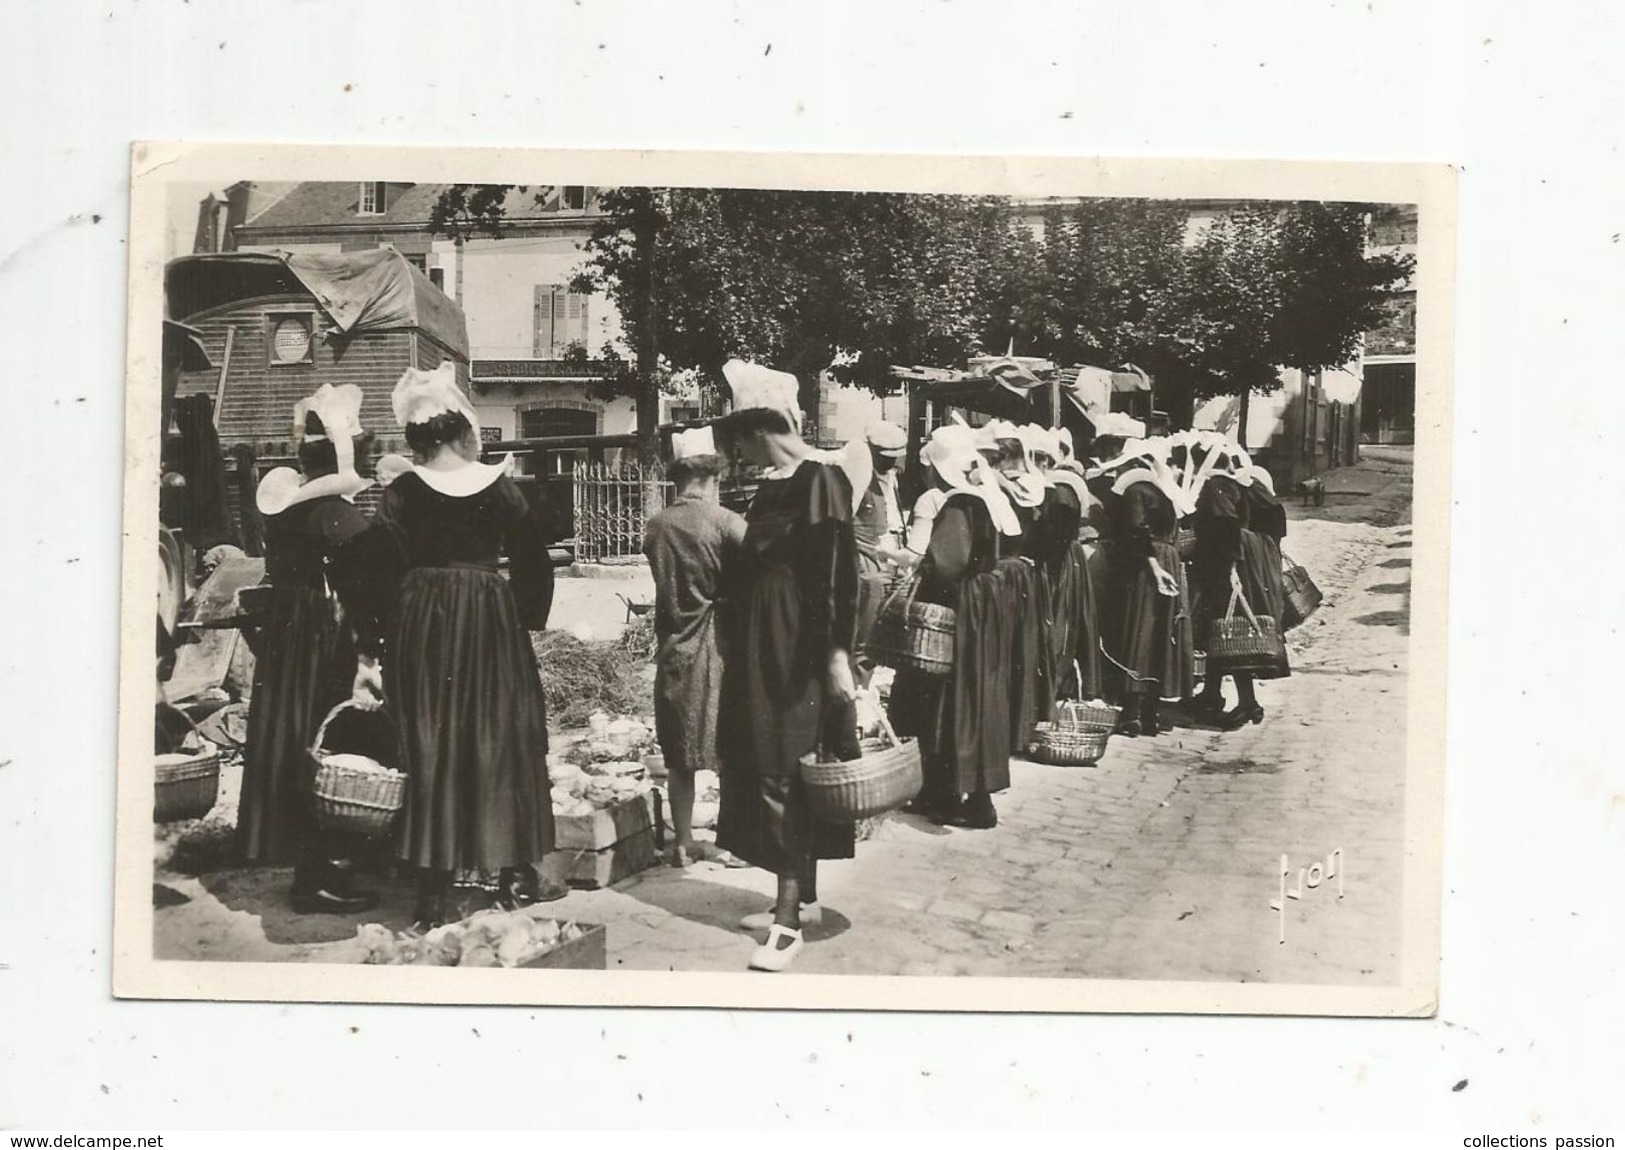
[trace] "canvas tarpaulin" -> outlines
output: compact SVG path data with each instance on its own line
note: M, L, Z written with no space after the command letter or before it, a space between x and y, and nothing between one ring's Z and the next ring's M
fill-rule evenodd
M371 251L336 254L291 253L285 256L287 266L322 306L337 327L348 334L415 328L428 332L465 360L468 354L467 328L460 308L399 253L390 248Z
M166 268L166 301L172 318L183 320L221 306L256 297L304 292L313 296L339 330L349 335L411 329L423 331L464 361L469 356L466 324L461 308L400 253L391 248L336 254L280 253L230 253L197 255L175 259Z

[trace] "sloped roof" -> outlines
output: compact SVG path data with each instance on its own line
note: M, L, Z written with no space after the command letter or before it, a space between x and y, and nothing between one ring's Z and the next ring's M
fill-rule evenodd
M384 213L363 215L359 213L360 182L302 182L244 223L251 230L283 230L340 225L427 225L436 202L450 184L408 183L388 183ZM503 201L506 218L511 221L568 217L581 214L541 209L534 198L541 185L534 185L525 190L511 189Z
M234 301L279 294L308 294L315 298L339 330L347 333L415 329L425 332L466 362L468 355L468 338L462 308L391 247L335 255L294 253L231 253L196 255L170 261L165 274L166 305L171 318L182 320Z

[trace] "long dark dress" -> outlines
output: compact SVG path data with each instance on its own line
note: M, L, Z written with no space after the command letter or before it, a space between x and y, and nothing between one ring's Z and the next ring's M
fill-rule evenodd
M545 702L529 631L545 628L554 589L547 528L512 480L503 476L473 495L453 496L434 490L416 472L407 472L386 488L369 530L344 550L336 566L359 600L358 623L371 649L382 649L386 705L398 723L402 763L410 778L399 857L423 869L491 871L541 860L553 844L553 824L546 760L548 743ZM510 579L498 574L499 555L505 550L510 560Z
M1278 499L1257 482L1245 489L1248 527L1252 540L1244 536L1244 578L1254 581L1258 586L1271 616L1281 625L1285 615L1285 589L1281 543L1287 531L1287 521L1284 509Z
M1050 606L1047 577L1030 554L1033 541L1041 537L1039 509L1013 505L1022 529L1020 536L999 535L1000 558L997 566L1006 616L1006 654L1002 662L1009 676L1009 749L1014 753L1025 753L1032 740L1036 724L1048 718L1054 706L1048 677L1050 660L1047 624Z
M1112 615L1106 627L1106 648L1116 681L1118 697L1177 699L1190 695L1194 682L1194 650L1188 588L1175 541L1177 518L1173 502L1152 481L1142 480L1131 483L1109 503L1112 594ZM1147 562L1152 558L1179 583L1177 596L1162 596Z
M920 600L956 608L954 667L949 677L928 676L906 668L897 670L889 703L890 716L899 735L919 737L925 778L925 802L940 807L977 791L998 792L1010 785L1009 706L1007 615L1001 596L1001 581L996 572L998 535L984 501L971 493L949 494L935 520L928 549L920 566Z
M814 822L809 815L799 773L799 758L823 745L838 758L856 756L855 715L851 705L835 706L826 697L828 662L833 649L851 650L855 633L857 579L850 484L839 468L805 459L789 478L764 478L746 514L746 532L732 570L725 573L724 671L721 782L716 844L758 867L780 874L794 874L808 859L853 857L854 826Z
M1045 572L1051 604L1049 632L1051 665L1050 678L1056 696L1070 698L1081 692L1085 698L1096 698L1101 690L1097 608L1093 582L1088 569L1088 552L1080 538L1084 508L1075 489L1058 483L1047 497L1042 538L1032 552Z
M246 743L238 831L248 860L277 864L294 862L315 831L311 789L314 768L308 753L321 722L331 709L351 696L356 669L355 636L324 576L328 557L367 527L366 517L346 499L333 494L300 503L266 519L266 580L272 588L268 619L258 641Z
M1196 551L1191 565L1194 585L1194 615L1199 634L1207 636L1214 622L1227 614L1231 593L1230 574L1236 571L1246 603L1258 617L1269 617L1279 632L1284 594L1278 538L1286 530L1284 513L1274 501L1254 503L1249 490L1227 476L1214 475L1204 483L1194 518L1197 535ZM1254 672L1254 678L1274 678L1286 675L1285 668ZM1268 529L1268 533L1253 527L1253 507L1258 506L1259 526Z
M680 496L672 506L650 518L646 528L644 549L655 581L655 629L659 644L654 691L656 733L668 771L716 770L718 714L724 664L717 641L717 599L722 572L745 535L745 522L739 514L702 499Z

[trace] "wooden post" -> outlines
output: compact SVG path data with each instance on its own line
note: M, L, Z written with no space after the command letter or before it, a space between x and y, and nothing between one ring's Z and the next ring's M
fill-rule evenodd
M224 396L234 343L235 326L228 327L214 401L212 420L217 432L219 428Z
M913 501L925 489L926 481L921 472L920 453L924 438L926 399L922 385L915 380L905 384L908 390L907 444L905 462L906 489L910 508Z

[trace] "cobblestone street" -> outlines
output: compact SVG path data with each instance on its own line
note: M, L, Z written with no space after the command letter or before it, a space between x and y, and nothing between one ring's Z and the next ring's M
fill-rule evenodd
M948 830L907 815L887 822L852 862L829 864L820 885L827 918L794 968L807 973L948 974L1379 984L1398 979L1409 547L1409 472L1404 462L1373 460L1338 474L1328 506L1295 518L1287 550L1312 570L1328 602L1293 638L1294 676L1260 687L1266 722L1231 734L1182 727L1155 740L1114 739L1100 766L1074 770L1018 761L994 831ZM654 870L618 890L572 895L571 914L613 921L611 965L650 969L741 969L753 943L730 925L769 901L770 881L764 875L705 867L686 874ZM1298 869L1342 850L1342 900L1334 879L1287 902L1286 921L1269 906L1279 893L1281 854L1289 856L1295 889Z
M1062 768L1017 761L1010 791L998 797L999 827L986 831L946 829L909 815L887 819L859 849L855 860L824 865L819 884L826 917L793 969L807 973L958 975L1386 984L1398 978L1409 578L1409 456L1377 449L1359 465L1332 474L1326 507L1293 507L1286 551L1309 569L1327 597L1321 611L1291 636L1294 676L1259 687L1266 721L1231 734L1185 726L1155 739L1114 739L1097 768ZM611 969L740 971L755 943L735 925L770 902L771 876L703 864L685 872L659 866L607 890L574 892L537 913L607 924ZM217 900L212 881L169 875L165 881L191 901L156 912L160 956L320 962L345 943L280 936L238 899ZM1341 871L1277 911L1282 854L1290 859L1289 887L1298 888L1298 871L1340 849ZM279 900L286 875L260 871L269 903Z

